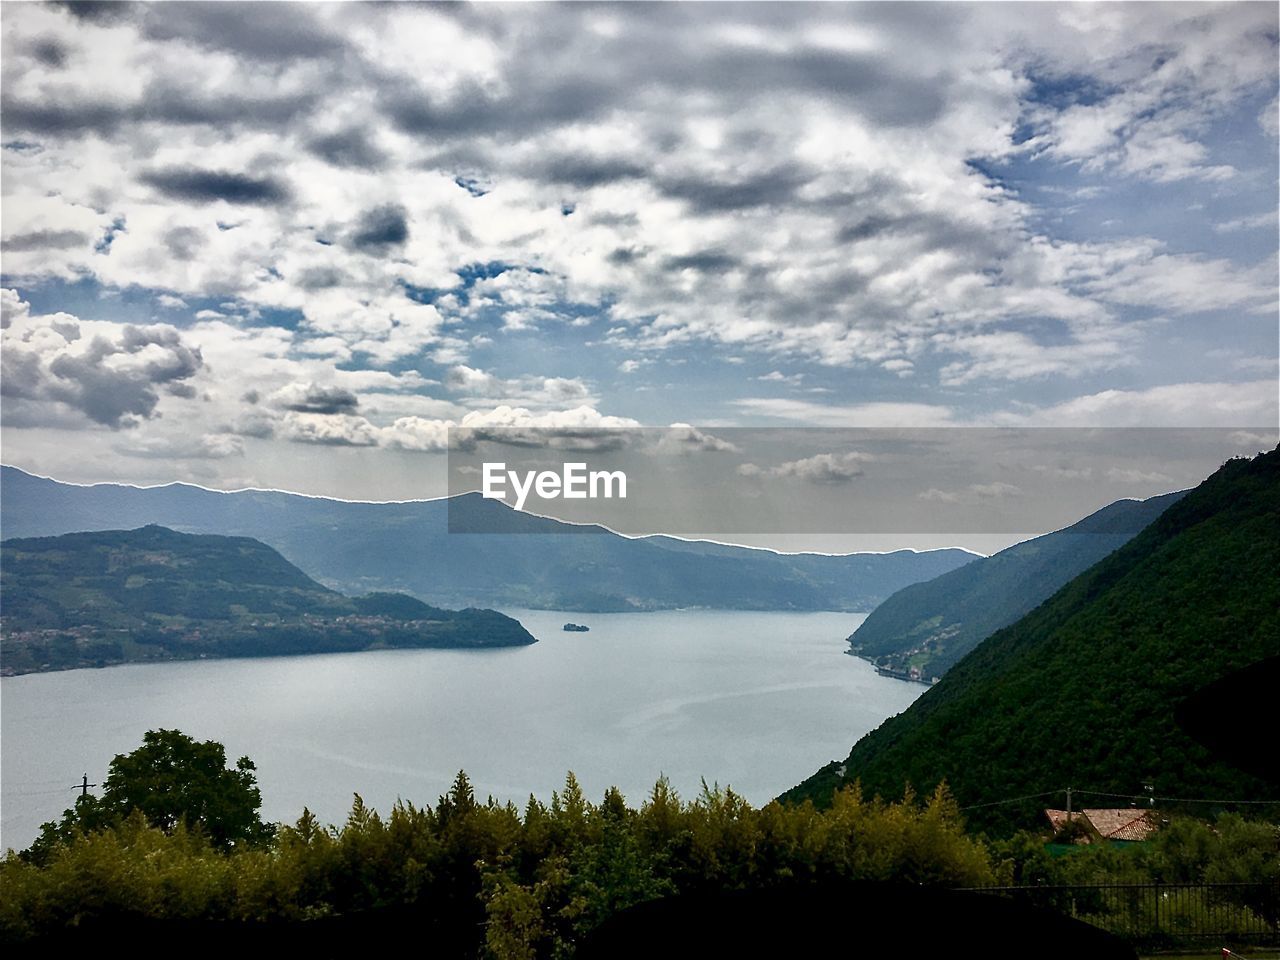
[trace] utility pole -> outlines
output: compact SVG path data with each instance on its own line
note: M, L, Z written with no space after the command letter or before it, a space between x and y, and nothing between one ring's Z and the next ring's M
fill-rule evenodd
M74 785L69 789L80 789L82 798L88 796L88 789L91 787L97 787L97 784L90 784L87 779L87 772L83 775L81 784Z
M1072 788L1067 787L1065 791L1066 795L1066 809L1067 821L1070 822L1072 814Z

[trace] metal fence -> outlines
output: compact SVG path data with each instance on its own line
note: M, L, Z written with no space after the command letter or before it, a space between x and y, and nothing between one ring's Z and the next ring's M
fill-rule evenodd
M1022 886L971 888L978 892L1007 896L1035 906L1054 910L1110 931L1139 946L1170 946L1198 944L1280 945L1280 882L1260 883L1202 884L1180 883L1112 884L1056 886Z

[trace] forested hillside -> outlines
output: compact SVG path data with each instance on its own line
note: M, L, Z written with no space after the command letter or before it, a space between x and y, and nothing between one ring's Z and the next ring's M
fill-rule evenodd
M1122 499L1066 528L1023 542L925 582L904 587L875 609L849 639L851 651L879 665L903 671L914 668L925 678L942 675L992 633L1025 615L1079 574L1127 542L1185 494L1185 490L1139 501Z
M535 642L516 620L491 610L442 610L405 595L376 593L354 599L317 584L271 548L251 538L182 534L155 525L138 529L68 534L56 537L5 540L0 546L0 588L5 598L0 618L3 670L8 674L145 660L354 651L373 647L502 646Z
M1251 460L1233 459L1122 548L1074 580L1028 616L989 638L910 708L858 742L844 763L831 763L785 796L827 802L837 786L859 779L868 792L900 797L907 783L926 791L945 779L964 808L1065 788L1141 796L1148 784L1156 796L1182 798L1280 799L1280 790L1215 759L1176 725L1173 710L1191 693L1232 671L1280 651L1280 452L1276 450ZM1058 797L979 807L968 812L971 824L996 830L1038 825L1038 808L1061 801ZM1254 735L1266 740L1274 732L1259 730Z

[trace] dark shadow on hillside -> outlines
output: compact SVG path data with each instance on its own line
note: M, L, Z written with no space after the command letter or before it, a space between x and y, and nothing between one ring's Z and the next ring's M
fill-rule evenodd
M1259 732L1274 728L1276 715L1275 695L1280 689L1280 656L1268 658L1233 672L1202 688L1182 702L1175 710L1175 720L1188 735L1202 744L1217 758L1273 783L1280 783L1280 752L1259 747Z

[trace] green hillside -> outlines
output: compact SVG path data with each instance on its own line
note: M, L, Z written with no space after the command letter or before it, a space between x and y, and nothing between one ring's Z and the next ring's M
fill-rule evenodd
M850 651L880 666L905 671L915 667L923 678L941 676L993 632L1020 619L1076 576L1130 540L1186 492L1176 492L1140 501L1122 499L1065 528L1018 544L930 580L903 588L877 607L849 639Z
M144 660L347 651L376 647L501 646L534 642L517 621L490 610L444 611L403 595L379 593L353 599L319 585L269 547L251 538L183 534L154 525L131 531L106 531L4 541L0 546L0 668L7 674Z
M926 791L945 778L964 807L1065 788L1141 795L1149 783L1158 797L1276 799L1280 790L1212 758L1176 726L1173 709L1195 690L1235 669L1280 652L1280 450L1276 450L1252 460L1232 460L1123 547L1075 579L1028 616L988 638L911 707L859 741L843 764L833 762L783 797L826 803L837 785L859 779L867 791L900 797L906 784ZM971 824L996 831L1038 825L1038 808L1062 802L1059 796L970 809ZM1086 799L1101 806L1113 802L1097 796ZM1275 731L1253 731L1262 739Z

